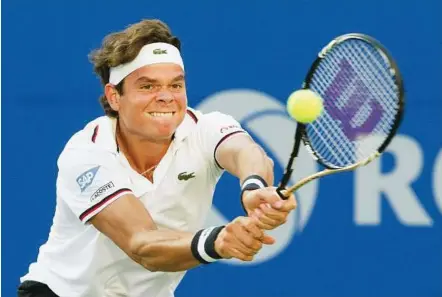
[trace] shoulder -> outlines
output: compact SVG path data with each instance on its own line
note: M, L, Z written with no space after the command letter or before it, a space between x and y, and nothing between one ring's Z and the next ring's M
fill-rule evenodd
M58 165L61 166L76 163L88 162L91 158L101 158L110 155L116 154L117 150L114 134L113 122L114 120L106 116L102 116L91 121L84 126L84 128L73 134L66 144L58 159Z
M211 154L219 144L230 136L240 133L247 133L241 126L239 122L230 115L217 111L203 113L197 110L189 109L197 119L196 124L190 137L197 143L199 149L203 150Z
M241 129L240 124L231 116L217 111L206 113L188 107L183 121L177 129L175 136L178 139L184 139L190 136L190 138L199 138L207 136L215 136L214 132L217 131L223 133L228 131L226 130L237 129Z
M201 113L201 121L205 123L219 122L226 121L236 121L232 116L218 111L214 111L206 113Z
M230 125L235 127L240 128L240 125L236 119L232 116L218 111L214 111L206 113L201 112L201 111L189 108L188 111L188 115L193 118L198 128L207 130L214 127L221 128L224 126L228 126Z
M217 134L221 136L235 132L245 132L241 125L233 116L217 111L213 111L205 114L201 114L199 125L201 130L209 134L214 136Z

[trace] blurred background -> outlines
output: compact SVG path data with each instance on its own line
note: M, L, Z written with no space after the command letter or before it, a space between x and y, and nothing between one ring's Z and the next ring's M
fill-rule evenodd
M275 161L276 179L280 178L291 147L295 123L287 117L284 107L287 96L300 87L307 70L319 50L337 35L353 32L369 34L383 43L395 58L402 72L405 83L407 104L405 118L398 135L383 158L356 172L331 176L308 185L298 192L299 206L286 225L273 233L277 240L276 245L263 251L252 265L229 261L191 270L177 290L176 297L363 297L368 296L409 297L442 297L442 161L442 2L438 0L313 0L135 1L97 0L55 1L9 0L2 3L2 262L2 296L14 296L20 278L36 258L39 246L45 242L52 220L55 202L56 159L70 136L103 112L97 100L102 91L99 81L94 75L86 54L100 45L104 35L145 18L160 18L182 39L182 51L186 66L189 105L202 111L217 110L233 115L265 148ZM222 222L242 214L238 198L239 188L238 181L225 173L217 189L214 204L208 224ZM303 150L293 181L320 168Z

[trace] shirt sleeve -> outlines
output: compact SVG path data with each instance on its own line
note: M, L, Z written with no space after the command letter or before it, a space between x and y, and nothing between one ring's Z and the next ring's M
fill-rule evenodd
M96 152L76 149L72 149L62 153L58 162L57 194L68 206L81 221L85 223L109 205L124 195L132 193L130 180L128 176L124 174L124 171L117 155L109 152Z
M228 115L218 112L213 112L201 116L200 131L200 141L201 147L204 153L208 158L212 158L215 162L219 168L223 169L217 162L215 157L215 153L219 145L234 135L240 134L247 133L241 126L239 122L235 120L232 116Z

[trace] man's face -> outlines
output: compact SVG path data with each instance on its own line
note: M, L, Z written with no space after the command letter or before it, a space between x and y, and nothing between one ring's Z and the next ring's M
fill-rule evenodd
M131 133L135 134L144 139L157 142L160 141L169 140L183 120L187 109L187 99L185 85L184 73L181 67L172 63L163 63L145 66L128 75L125 79L123 87L123 94L111 106L119 112L120 125L122 125Z

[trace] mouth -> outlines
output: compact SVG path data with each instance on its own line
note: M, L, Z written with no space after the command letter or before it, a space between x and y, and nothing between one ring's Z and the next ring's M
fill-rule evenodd
M146 112L145 114L155 118L168 118L172 117L175 113L176 112Z

